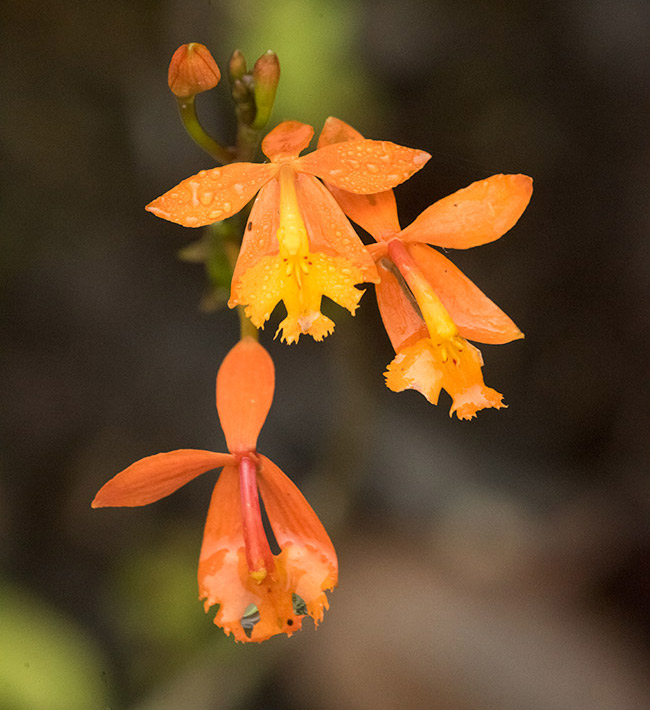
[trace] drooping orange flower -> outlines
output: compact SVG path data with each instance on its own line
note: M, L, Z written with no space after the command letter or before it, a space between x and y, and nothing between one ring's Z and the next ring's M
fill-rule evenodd
M257 439L270 407L274 390L274 366L266 350L249 336L239 342L227 355L217 374L217 408L230 454L184 449L147 457L131 465L103 486L92 503L93 507L146 505L163 498L201 474L213 469L223 467L212 496L205 527L198 572L199 598L205 600L206 611L215 604L220 605L214 622L239 641L262 641L282 632L291 635L300 628L306 611L318 625L329 605L325 592L337 585L338 563L332 543L318 518L298 489L276 465L255 450ZM274 555L263 527L259 499L260 494L280 553Z
M455 412L460 419L471 419L479 409L503 407L501 394L485 386L481 370L483 363L481 352L466 340L499 345L525 336L512 321L456 267L430 244L446 248L468 248L496 240L514 226L529 202L532 192L532 180L524 175L495 175L472 184L433 204L405 229L400 228L393 190L373 195L356 195L333 184L328 187L346 214L374 237L377 243L368 247L378 266L380 281L376 288L381 316L396 353L385 374L387 386L395 392L413 388L421 393L436 405L442 388L452 396L450 416ZM318 141L324 146L361 138L361 134L340 120L329 118Z
M243 305L255 327L262 327L281 299L288 314L277 329L286 343L296 342L301 334L308 334L318 341L332 332L334 323L320 312L321 298L326 296L354 314L362 293L354 284L378 281L374 263L339 206L317 177L342 189L357 193L376 193L401 183L422 167L430 157L427 153L386 142L360 139L324 147L299 158L313 136L313 127L294 121L281 122L262 142L262 150L271 162L262 164L236 163L197 173L152 202L147 209L158 216L188 227L199 227L231 216L239 211L259 192L250 215L232 280L230 306Z

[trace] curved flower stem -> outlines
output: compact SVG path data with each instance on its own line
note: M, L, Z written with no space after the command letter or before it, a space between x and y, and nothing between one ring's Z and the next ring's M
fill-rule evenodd
M228 164L232 162L235 157L233 153L213 139L204 129L199 121L196 111L195 96L188 98L177 98L177 103L183 124L187 132L195 142L200 147L212 157L220 164Z

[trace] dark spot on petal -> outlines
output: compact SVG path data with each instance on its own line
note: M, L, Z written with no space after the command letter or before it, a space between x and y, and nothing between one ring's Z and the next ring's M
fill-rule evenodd
M287 625L290 626L292 626L294 623L293 619L288 619L287 621Z
M253 223L249 221L247 225L247 231L251 231L253 226L252 224Z

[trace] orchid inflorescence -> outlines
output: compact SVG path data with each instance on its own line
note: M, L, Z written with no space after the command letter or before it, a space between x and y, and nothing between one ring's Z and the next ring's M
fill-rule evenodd
M297 121L284 121L264 136L260 146L268 162L254 162L256 150L271 113L280 74L276 54L267 51L248 72L243 54L236 50L228 66L237 119L237 144L226 148L205 132L196 115L195 96L216 86L222 74L205 46L194 43L178 48L169 67L169 83L188 133L221 165L188 178L146 206L154 215L187 227L230 226L210 247L229 257L230 307L239 309L242 337L224 359L217 376L217 408L229 453L182 449L147 457L129 466L101 488L92 507L145 505L166 496L200 474L222 467L210 503L198 570L200 596L207 608L219 604L215 622L239 641L260 641L299 629L306 614L318 624L329 604L325 593L337 584L338 566L334 548L317 516L288 476L256 449L257 437L270 409L275 383L273 361L256 337L281 300L287 313L275 333L286 343L297 343L302 334L320 341L334 331L334 322L320 311L323 295L354 314L363 294L358 284L374 283L381 317L396 354L385 373L386 385L395 392L414 388L436 405L442 388L452 397L450 415L471 420L481 408L503 408L502 395L483 383L481 352L467 340L499 345L524 336L514 323L435 247L464 249L496 240L515 225L531 198L532 180L524 175L493 175L432 204L406 228L400 228L393 190L427 163L430 154L386 141L370 140L339 119L328 117L320 134L316 150L301 156L313 137L313 127ZM260 496L280 553L274 555L263 525ZM362 227L375 242L367 246L363 243L348 220ZM254 198L245 227L241 218Z

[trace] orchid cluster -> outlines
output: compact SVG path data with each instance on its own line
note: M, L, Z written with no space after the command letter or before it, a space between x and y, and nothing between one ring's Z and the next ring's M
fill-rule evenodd
M435 405L443 388L451 397L450 415L469 420L481 409L503 407L502 395L483 383L481 352L468 341L500 345L524 336L514 323L435 247L464 249L496 240L515 225L531 198L532 180L524 175L493 175L434 203L404 229L399 224L393 188L408 179L428 162L430 154L386 141L368 140L341 119L327 118L314 151L301 155L313 140L313 127L297 121L283 121L261 139L272 109L279 77L277 56L267 51L248 72L242 52L234 52L228 67L237 119L237 139L234 147L224 147L205 132L196 115L194 96L217 85L221 73L206 47L195 43L178 48L169 67L169 85L176 98L184 125L194 140L222 165L188 178L146 206L154 215L190 228L227 225L215 247L230 257L228 306L239 311L242 337L224 359L217 376L216 402L229 453L182 449L148 457L129 466L103 486L93 501L93 507L146 505L166 496L202 473L222 467L209 507L198 570L199 590L206 607L220 605L214 622L239 641L259 641L298 630L307 614L318 624L329 604L325 592L337 585L338 565L334 548L320 521L298 489L276 465L255 449L258 435L271 406L275 379L273 361L256 337L281 301L286 313L275 334L287 344L297 343L302 334L320 341L334 331L334 322L320 311L323 295L354 314L363 293L359 284L374 283L382 321L396 354L385 373L386 386L396 392L414 388ZM365 245L349 221L351 219L375 241ZM266 162L253 162L260 139ZM272 529L264 530L260 498ZM273 554L269 534L281 552Z

